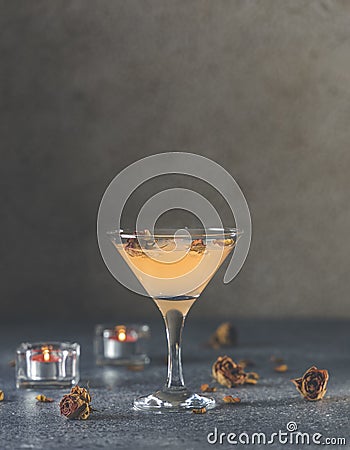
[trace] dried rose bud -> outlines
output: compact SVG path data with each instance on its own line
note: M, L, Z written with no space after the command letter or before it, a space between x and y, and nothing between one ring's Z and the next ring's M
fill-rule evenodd
M196 414L204 414L208 411L207 410L204 406L203 408L197 408L192 410L193 413Z
M40 394L35 397L38 402L49 403L50 403L54 402L53 398L46 397L45 395L41 394Z
M228 395L224 397L223 400L226 403L240 403L241 401L241 399L237 397L234 397L230 395Z
M200 388L202 392L214 392L216 391L216 387L210 387L209 384L202 384Z
M310 367L302 377L291 380L294 384L303 397L310 401L314 401L322 399L326 393L326 389L329 377L329 374L327 370L320 370L315 366Z
M60 403L60 411L62 415L69 419L77 419L86 420L89 416L92 410L90 405L91 397L88 391L84 388L80 388L79 386L74 386L71 390L70 394L64 395Z
M286 364L282 364L280 365L275 367L274 370L277 372L282 373L287 371L288 370L288 366Z
M201 239L195 239L197 240L193 240L190 247L190 251L194 251L198 253L201 253L205 251L206 247L203 240Z
M230 388L233 386L244 384L247 376L242 367L235 363L230 357L226 356L220 356L217 360L212 367L212 374L215 379L221 384L225 386Z
M210 338L209 341L209 345L214 348L227 347L231 347L237 343L237 334L236 330L230 322L226 322L221 324Z
M3 401L4 399L4 393L1 389L0 391L0 401Z

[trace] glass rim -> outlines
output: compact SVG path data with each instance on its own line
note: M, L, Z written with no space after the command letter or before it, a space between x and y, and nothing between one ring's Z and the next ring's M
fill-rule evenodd
M191 237L204 238L222 237L227 238L238 236L243 234L243 230L236 228L222 227L224 228L216 228L210 227L205 229L195 228L189 228L185 227L181 229L177 228L155 228L154 232L149 235L155 238L173 238L175 233L177 237L188 237L188 234L186 233L181 234L180 230L187 230ZM108 231L107 235L112 237L114 236L118 236L125 239L136 238L143 238L147 236L144 231L137 231L130 229L117 229L112 231Z

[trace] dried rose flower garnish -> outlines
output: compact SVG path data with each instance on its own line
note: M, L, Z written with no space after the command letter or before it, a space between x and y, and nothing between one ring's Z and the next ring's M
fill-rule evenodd
M241 401L242 400L238 397L234 397L230 395L228 395L224 397L223 400L226 403L240 403Z
M90 405L91 401L91 397L87 389L76 386L71 389L71 393L64 395L60 403L60 411L62 415L69 419L77 419L86 420L89 416L92 410Z
M319 369L315 366L311 366L305 373L302 377L291 380L301 394L304 398L310 401L316 401L322 399L326 393L326 389L329 377L328 371Z
M4 393L1 389L0 391L0 401L3 401L4 399Z
M124 249L130 256L140 256L143 252L141 247L137 239L135 238L128 238L126 243Z
M197 240L193 240L190 247L190 251L194 251L198 253L201 253L205 251L206 247L203 240L201 239L195 239Z
M214 392L216 391L216 387L210 387L209 384L202 384L200 388L202 392Z
M281 373L285 372L289 369L288 368L287 364L283 364L279 365L275 367L274 368L275 371Z
M231 388L232 386L241 385L246 382L247 375L244 371L242 367L234 362L231 358L225 355L226 356L220 356L212 366L212 374L215 379L221 384L227 387Z
M41 394L40 394L35 397L38 402L49 403L50 403L54 402L53 398L46 397L45 395Z
M209 345L214 348L227 347L234 346L237 342L237 332L233 325L229 322L224 322L219 326L209 340Z
M208 410L204 407L202 408L193 409L192 412L195 414L205 414L207 411Z

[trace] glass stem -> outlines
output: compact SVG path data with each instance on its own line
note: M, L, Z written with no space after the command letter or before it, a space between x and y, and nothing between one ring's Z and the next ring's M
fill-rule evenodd
M180 311L173 309L168 311L164 317L165 322L168 346L168 370L166 386L169 389L179 390L180 389L185 389L184 379L183 378L181 354L181 342L183 326L184 326L185 316Z

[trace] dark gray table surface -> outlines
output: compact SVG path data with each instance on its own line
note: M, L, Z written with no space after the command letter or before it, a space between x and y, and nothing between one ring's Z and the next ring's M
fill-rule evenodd
M344 437L347 445L332 445L331 448L350 448L350 427L349 423L350 407L350 329L348 321L259 321L247 320L235 321L240 336L238 345L225 351L206 348L202 344L217 325L217 321L200 323L189 318L184 335L184 367L187 386L198 391L201 384L211 381L211 365L218 355L227 353L235 359L249 358L255 362L254 370L262 376L256 386L248 385L233 389L221 387L213 394L217 401L218 407L201 416L190 413L160 415L133 411L131 402L135 396L152 392L165 382L165 336L160 319L152 324L151 354L152 362L143 372L132 372L125 369L95 367L92 350L93 325L72 325L74 324L0 326L0 388L5 392L6 400L0 403L0 449L18 448L57 449L81 448L90 449L107 448L124 449L194 449L220 447L258 448L258 445L228 444L207 444L207 435L217 427L218 433L245 433L264 432L268 439L272 433L285 432L288 422L296 422L299 431L310 433L319 433L326 437ZM77 340L82 346L80 386L89 381L94 407L98 410L86 421L69 421L59 415L58 402L66 390L16 390L15 385L15 369L6 364L12 359L16 346L22 341L32 341L38 339ZM326 397L320 402L308 402L301 398L289 379L301 375L313 364L330 371L330 379ZM270 358L272 354L285 358L289 368L287 373L275 373ZM54 397L55 403L38 404L34 398L40 392ZM223 396L229 394L241 397L241 403L237 405L225 405L222 401ZM289 444L283 445L275 441L273 448L301 448L302 445ZM305 448L320 447L312 444Z

